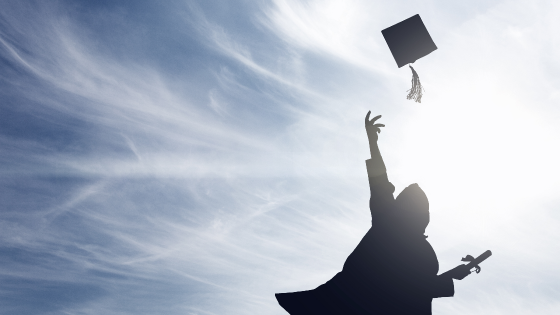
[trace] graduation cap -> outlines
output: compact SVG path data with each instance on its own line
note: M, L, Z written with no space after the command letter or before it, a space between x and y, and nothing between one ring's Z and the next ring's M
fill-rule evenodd
M413 63L417 60L427 55L437 49L435 44L429 34L419 15L417 14L413 16L381 31L399 68L407 64ZM407 99L413 99L417 102L421 102L422 93L423 89L416 71L409 65L413 73L412 84L412 88L408 92Z

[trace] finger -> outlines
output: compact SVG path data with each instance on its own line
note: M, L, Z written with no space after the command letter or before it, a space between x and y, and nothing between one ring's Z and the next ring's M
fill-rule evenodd
M369 117L371 113L371 111L368 111L368 112L365 118L365 124L367 125L369 121Z
M376 122L375 121L382 117L382 115L379 115L371 119L370 123L372 124Z
M383 124L374 124L373 127L377 127L377 128L381 127L385 127L385 125Z

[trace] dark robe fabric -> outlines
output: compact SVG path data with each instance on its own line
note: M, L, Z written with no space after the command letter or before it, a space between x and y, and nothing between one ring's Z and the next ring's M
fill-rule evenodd
M437 275L439 266L435 252L423 234L411 231L406 224L407 209L398 209L393 196L394 186L387 180L387 174L378 176L369 177L371 194L370 207L372 218L372 226L352 253L348 257L341 272L337 273L331 280L313 290L298 292L275 294L279 303L290 315L333 315L338 314L355 315L378 314L403 314L430 315L432 298L453 296L454 292L453 280L449 277Z

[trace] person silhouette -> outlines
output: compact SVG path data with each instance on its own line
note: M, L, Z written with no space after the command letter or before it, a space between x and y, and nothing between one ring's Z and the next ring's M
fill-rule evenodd
M370 110L365 117L365 127L369 142L371 157L366 163L371 194L370 203L372 226L345 262L342 270L330 280L313 290L276 294L277 301L290 315L331 315L402 314L427 315L432 313L431 303L433 298L454 296L454 279L461 280L471 273L468 265L460 265L438 276L439 265L436 255L424 234L430 219L428 198L417 184L408 185L395 199L393 195L395 187L389 182L385 166L377 144L380 128L384 124L375 124L381 115L369 120Z

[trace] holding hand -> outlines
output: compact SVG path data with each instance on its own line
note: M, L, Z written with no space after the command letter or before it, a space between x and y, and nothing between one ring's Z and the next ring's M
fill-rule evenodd
M460 265L444 273L445 275L449 276L454 279L461 280L463 279L471 273L470 268L466 265Z
M368 137L370 143L375 142L377 142L378 138L378 133L380 133L381 132L380 127L384 127L386 125L382 124L375 124L375 122L383 116L379 115L369 120L369 117L371 113L369 110L365 118L365 126Z

